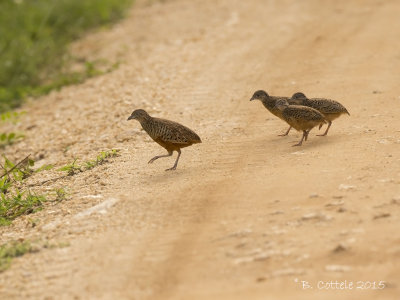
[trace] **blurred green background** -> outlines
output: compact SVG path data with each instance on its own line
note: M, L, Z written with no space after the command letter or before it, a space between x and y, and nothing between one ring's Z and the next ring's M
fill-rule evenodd
M85 31L114 22L122 17L134 0L0 0L0 113L19 106L27 95L37 96L69 84L81 82L86 78L99 74L93 62L84 61L84 72L70 72L66 66L71 63L72 57L68 54L67 47L70 42L80 37Z

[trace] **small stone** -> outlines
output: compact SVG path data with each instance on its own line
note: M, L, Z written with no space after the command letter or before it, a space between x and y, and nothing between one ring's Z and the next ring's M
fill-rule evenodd
M324 206L328 207L335 206L340 206L344 204L344 201L336 201L328 203Z
M310 198L317 198L320 196L316 193L312 193L314 194L310 194L309 197Z
M386 139L381 139L376 141L380 144L388 144L391 142Z
M390 217L392 215L389 213L380 213L382 214L378 214L373 217L373 219L377 219Z
M61 226L61 220L56 220L54 221L44 225L41 229L44 231L50 231L56 229L60 224Z
M272 215L284 214L284 212L280 210L277 210L269 214Z
M342 265L327 265L326 267L325 265L325 270L331 272L346 272L351 270L351 268L350 266Z
M109 208L110 208L116 204L119 200L115 198L110 198L94 206L79 213L74 216L74 218L78 219L84 217L92 215L93 213L106 214Z
M306 153L303 151L295 151L297 152L293 152L290 154L297 155L303 155Z
M393 197L391 201L391 204L395 204L400 205L400 196L395 196L397 197Z
M341 243L339 243L333 250L332 252L337 253L343 252L348 250L348 246L345 245Z
M379 179L378 182L385 183L391 183L395 181L391 178L385 178L383 179Z
M297 275L301 275L305 274L305 271L302 269L286 268L288 269L283 269L274 271L271 275L273 276L271 277L289 276Z
M351 190L355 190L356 188L356 186L352 185L340 184L339 186L339 190L346 190L344 191Z
M313 219L321 221L328 221L332 219L332 217L321 213L317 213L313 212L314 213L309 213L302 216L301 220L307 221L308 220L313 220Z
M258 277L256 280L256 282L262 282L266 280L266 278L264 277Z

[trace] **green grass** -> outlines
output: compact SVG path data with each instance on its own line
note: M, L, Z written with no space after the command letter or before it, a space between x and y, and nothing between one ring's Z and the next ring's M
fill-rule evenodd
M67 47L70 42L80 37L86 31L96 27L109 24L121 18L128 7L132 4L134 0L0 0L0 112L17 107L27 95L37 96L69 84L78 83L89 77L94 76L103 72L97 69L96 62L91 62L81 58L73 59L67 51ZM83 62L84 72L73 72L68 70L68 66L79 61ZM109 70L113 69L117 65L112 65Z
M1 245L0 248L0 272L2 272L9 268L11 264L11 262L13 258L22 256L27 253L30 253L39 251L39 250L32 246L30 242L26 241L14 241L6 244Z
M15 142L23 138L24 136L23 134L14 132L0 132L0 149L2 149L9 145L13 144ZM21 116L25 114L24 112L20 113L16 112L6 112L1 114L0 115L0 125L3 123L10 123L14 124L18 123L19 120Z
M34 161L27 156L18 163L11 162L7 157L3 156L4 162L0 163L0 167L3 169L0 175L0 226L10 225L13 220L22 215L27 215L43 209L45 203L49 201L55 201L60 202L66 200L67 196L67 191L63 188L54 189L54 200L49 200L47 195L39 195L31 193L28 188L22 188L24 180L33 174L53 168L53 165L45 165L35 170L33 169ZM70 163L57 170L65 172L70 176L89 170L106 162L110 158L118 156L118 149L110 149L112 150L103 151L98 154L95 159L91 160L85 162L85 166L77 164L77 159ZM38 222L32 222L33 227Z
M0 193L0 226L8 225L16 218L22 215L30 214L42 209L43 205L46 200L45 196L32 194L28 192L24 192L16 191L15 193L9 194Z
M81 172L84 172L85 170L89 170L108 161L108 158L115 157L119 155L118 152L120 151L117 149L110 149L112 150L103 151L99 153L95 159L91 160L85 162L85 165L80 165L77 163L77 159L76 159L71 163L64 166L58 169L58 171L62 171L66 172L68 176L71 176Z
M47 201L45 196L33 194L28 190L21 190L16 187L16 183L21 184L23 180L35 173L49 169L53 166L46 165L36 170L33 170L34 162L28 156L18 163L13 163L3 155L4 162L0 164L3 170L0 176L0 226L8 225L16 218L22 215L30 214L42 209L44 202Z

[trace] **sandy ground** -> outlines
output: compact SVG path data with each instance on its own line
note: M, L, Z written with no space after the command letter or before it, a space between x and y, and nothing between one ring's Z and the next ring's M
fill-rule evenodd
M0 274L0 299L338 299L400 299L400 120L400 3L396 1L347 1L173 0L164 2L137 2L128 18L110 30L92 34L72 47L82 55L121 61L120 67L113 72L61 90L26 105L27 114L17 128L27 134L24 140L6 150L6 155L16 159L30 153L42 164L51 163L61 166L76 157L82 160L95 157L101 149L121 148L121 155L107 164L71 177L62 177L56 170L43 172L29 180L33 191L49 191L64 186L70 193L67 201L47 205L43 211L16 220L11 227L0 227L1 243L20 238L65 244L69 247L51 247L15 260L11 268ZM287 125L266 111L259 102L248 102L256 89L266 89L270 94L286 96L301 90L311 97L325 97L339 100L352 113L335 121L327 137L317 137L315 129L302 147L291 147L301 136L292 131L287 138L276 136L287 129ZM176 156L147 164L150 158L165 151L148 138L137 122L125 120L135 108L144 108L153 115L180 122L197 131L204 143L185 148L176 172L165 172L173 163ZM331 285L331 281L347 285ZM90 214L90 207L99 208ZM32 228L32 218L38 225Z

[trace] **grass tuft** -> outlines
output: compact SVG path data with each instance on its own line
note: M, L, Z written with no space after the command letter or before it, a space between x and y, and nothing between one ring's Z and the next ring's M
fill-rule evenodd
M20 183L32 174L40 171L49 167L50 166L45 166L34 171L30 168L35 164L33 160L29 159L29 155L17 163L11 162L7 157L3 156L5 162L0 166L3 168L3 172L0 176L0 226L8 225L16 218L22 215L30 214L42 209L44 201L45 203L47 198L43 195L39 195L33 194L29 191L20 191L15 185L15 183Z
M93 168L106 162L107 162L108 158L115 157L119 155L118 152L120 151L117 149L110 149L112 150L103 151L99 153L95 159L91 160L85 162L85 165L78 165L77 160L76 158L72 163L71 163L64 166L58 169L58 171L63 171L67 172L67 175L70 176L74 175L78 173L83 172L86 170L89 170Z
M9 268L11 264L11 262L13 258L22 256L27 253L37 252L39 250L38 249L32 246L30 242L26 241L14 241L6 244L1 245L0 248L0 272L2 272Z
M16 218L22 215L30 214L38 211L42 209L43 205L46 200L45 196L32 194L29 192L21 192L17 190L13 194L9 195L8 194L0 193L0 226L9 225Z

